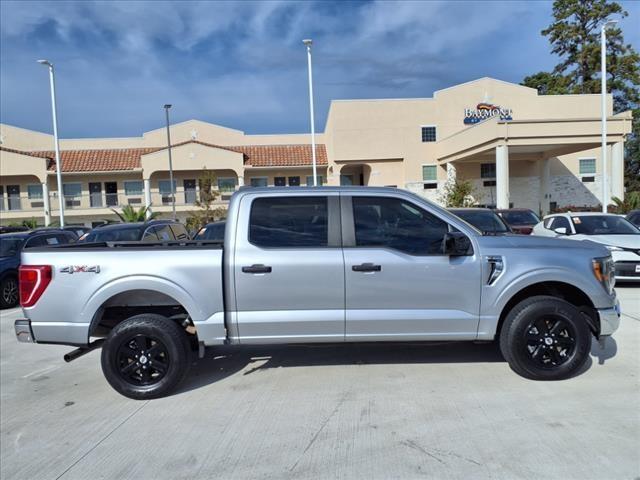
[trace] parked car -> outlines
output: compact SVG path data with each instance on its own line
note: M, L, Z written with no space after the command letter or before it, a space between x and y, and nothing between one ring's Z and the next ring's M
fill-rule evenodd
M632 210L626 217L626 219L637 227L640 227L640 210Z
M135 241L150 242L184 240L189 240L190 238L184 225L171 220L153 220L155 221L126 223L106 224L95 228L82 239L82 243L99 242L110 242Z
M91 228L80 225L69 225L62 228L63 230L68 231L75 233L78 238L79 239L92 230Z
M611 252L615 268L615 276L617 280L634 281L640 281L640 229L619 215L590 212L575 213L569 212L546 216L543 221L534 227L534 235L565 238L575 240L588 240L605 245Z
M507 209L494 210L509 226L514 233L527 235L531 234L535 225L540 222L539 218L531 209L517 208Z
M613 265L609 251L600 244L527 236L485 235L450 212L410 192L392 188L320 187L311 189L257 188L236 191L230 200L224 245L215 242L82 244L45 251L25 250L19 277L24 318L14 322L17 339L22 342L70 344L79 347L64 356L68 362L100 346L103 373L112 387L123 395L140 400L170 394L184 378L196 354L203 357L205 346L330 342L467 341L497 341L512 369L524 377L543 380L563 379L578 373L589 358L592 336L601 338L612 334L619 326L619 305L613 285Z
M195 236L193 240L211 240L218 241L222 242L224 240L225 228L226 221L216 221L208 224L201 228Z
M486 208L452 208L448 210L468 223L477 228L486 234L507 234L512 232L508 224L498 215L493 210Z
M0 226L0 234L29 231L28 230L30 229L28 227L22 226Z
M0 308L8 308L15 307L18 303L18 270L20 263L20 258L21 252L25 249L50 245L65 244L76 242L77 238L73 233L54 229L43 228L28 231L0 234Z

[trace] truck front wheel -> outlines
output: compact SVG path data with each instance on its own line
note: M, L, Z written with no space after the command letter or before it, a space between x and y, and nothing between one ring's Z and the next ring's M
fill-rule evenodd
M160 315L142 314L130 318L116 325L109 334L102 348L101 363L103 372L110 385L121 394L132 399L149 399L161 397L170 394L184 378L188 370L191 356L189 344L186 334L176 323Z
M520 302L506 316L500 335L500 349L512 369L521 376L536 380L559 380L573 376L582 368L588 359L591 345L591 332L585 319L577 307L559 298L548 296L535 296Z

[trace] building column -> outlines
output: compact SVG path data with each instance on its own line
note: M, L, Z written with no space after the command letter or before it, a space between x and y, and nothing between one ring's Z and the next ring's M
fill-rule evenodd
M624 199L624 142L617 142L612 145L611 150L611 163L610 188L610 193L611 197L617 197L622 200Z
M451 162L450 162L446 164L446 168L447 180L449 182L455 182L457 177L457 173L455 165Z
M239 175L238 176L238 187L240 187L244 186L244 177Z
M144 187L144 191L145 205L147 209L146 211L146 215L147 219L149 217L151 213L150 209L151 205L151 196L150 183L150 179L144 179L143 181Z
M539 161L540 169L540 208L542 215L547 215L550 211L550 201L551 197L550 192L550 166L551 162L549 158L544 158Z
M50 202L48 185L45 180L42 184L43 207L44 209L44 222L45 226L49 226L51 222Z
M509 166L508 147L505 145L496 146L495 156L496 160L496 207L499 209L509 209Z

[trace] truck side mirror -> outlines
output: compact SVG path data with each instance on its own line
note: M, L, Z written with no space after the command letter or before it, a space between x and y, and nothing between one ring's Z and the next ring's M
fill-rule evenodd
M473 248L470 240L466 235L461 232L449 232L444 235L443 244L443 252L445 255L456 256L464 256L473 254Z
M567 228L565 227L559 227L554 229L554 232L561 235L567 235Z

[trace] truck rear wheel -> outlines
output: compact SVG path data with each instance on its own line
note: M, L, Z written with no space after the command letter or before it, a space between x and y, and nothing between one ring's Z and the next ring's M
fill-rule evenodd
M191 354L187 335L176 323L162 316L153 314L142 314L130 318L116 325L109 334L102 348L101 364L104 375L111 386L122 395L134 399L149 399L161 397L170 394L184 378L190 364Z
M16 276L9 275L0 281L0 308L11 308L17 306L18 302L18 282Z
M561 299L549 296L535 296L519 303L510 311L505 319L500 335L500 349L512 369L521 376L536 380L558 380L571 377L580 370L588 359L591 345L591 332L583 315L575 306Z

